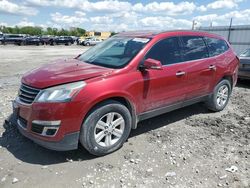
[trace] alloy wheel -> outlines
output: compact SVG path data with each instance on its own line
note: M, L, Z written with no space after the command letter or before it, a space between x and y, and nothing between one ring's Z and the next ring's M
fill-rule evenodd
M221 107L225 105L228 99L229 95L229 89L227 85L222 85L218 90L217 94L217 98L216 99L217 105Z
M95 140L97 144L103 147L109 147L113 145L119 141L122 136L124 132L125 126L125 121L122 115L116 112L110 112L101 117L98 121L95 127L94 136Z

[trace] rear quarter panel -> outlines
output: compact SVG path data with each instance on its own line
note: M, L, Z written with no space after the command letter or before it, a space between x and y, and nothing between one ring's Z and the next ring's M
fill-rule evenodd
M217 72L215 80L215 86L223 77L228 76L232 77L233 85L234 87L237 81L238 72L239 64L239 60L236 55L232 48L230 46L230 49L226 52L217 56L216 58L216 62Z

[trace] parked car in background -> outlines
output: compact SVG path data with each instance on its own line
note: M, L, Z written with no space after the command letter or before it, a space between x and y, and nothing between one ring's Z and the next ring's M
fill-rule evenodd
M40 38L41 37L35 36L28 36L27 38L26 36L23 42L24 45L42 45L43 43Z
M56 44L57 45L61 44L68 45L74 44L74 41L72 37L68 36L62 36L54 38L53 42L54 46Z
M102 40L97 38L89 37L91 38L85 38L87 39L83 40L81 44L85 46L93 46L97 44L102 42Z
M79 39L79 37L75 36L70 36L73 40L73 42L77 44Z
M17 34L3 34L3 38L1 42L3 44L11 44L22 45L24 44L25 36L27 35Z
M241 79L250 79L250 48L244 51L244 52L240 54L239 58L240 60L240 64L238 76Z
M0 32L0 44L2 44L3 38L3 33Z
M79 142L91 153L98 156L107 154L119 149L128 138L131 130L137 128L137 122L186 106L203 101L209 109L216 112L223 110L228 103L232 90L236 83L239 61L229 43L219 36L205 32L187 31L147 32L124 32L110 38L73 59L57 61L54 63L43 66L27 73L22 77L20 89L17 97L13 102L13 116L12 120L22 134L37 143L47 148L55 150L70 150L78 148Z
M55 37L54 36L46 35L45 36L41 36L40 39L42 43L42 44L47 45L53 45L53 42Z
M87 39L91 37L86 37L88 38L81 36L83 37L79 37L78 41L77 39L77 44L79 45L83 45L83 42Z

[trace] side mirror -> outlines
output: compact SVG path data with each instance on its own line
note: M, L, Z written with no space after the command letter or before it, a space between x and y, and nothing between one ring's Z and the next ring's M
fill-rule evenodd
M144 65L143 65L145 69L161 70L162 70L162 65L160 61L153 59L149 58L144 61Z

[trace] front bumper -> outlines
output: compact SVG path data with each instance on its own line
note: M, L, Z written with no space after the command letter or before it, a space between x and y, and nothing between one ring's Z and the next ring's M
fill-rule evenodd
M73 103L60 103L54 104L38 103L34 103L30 105L21 104L20 101L16 99L13 103L13 116L10 121L16 126L21 134L38 144L46 148L59 151L64 151L76 149L78 148L79 136L82 119L78 117L80 116L73 109L74 106L78 111L77 105ZM36 132L34 128L34 122L40 122L36 120L52 122L57 122L54 120L60 120L60 124L55 134L51 136L41 133ZM39 128L39 124L37 124L35 128ZM23 121L25 121L25 125L24 127ZM46 127L48 126L44 126L43 131Z
M78 148L79 132L79 131L72 133L64 135L63 139L62 139L59 141L48 141L42 140L36 137L29 133L18 124L18 119L17 115L13 114L10 120L11 123L16 126L21 134L27 138L40 145L48 149L59 151L64 151L73 150Z

